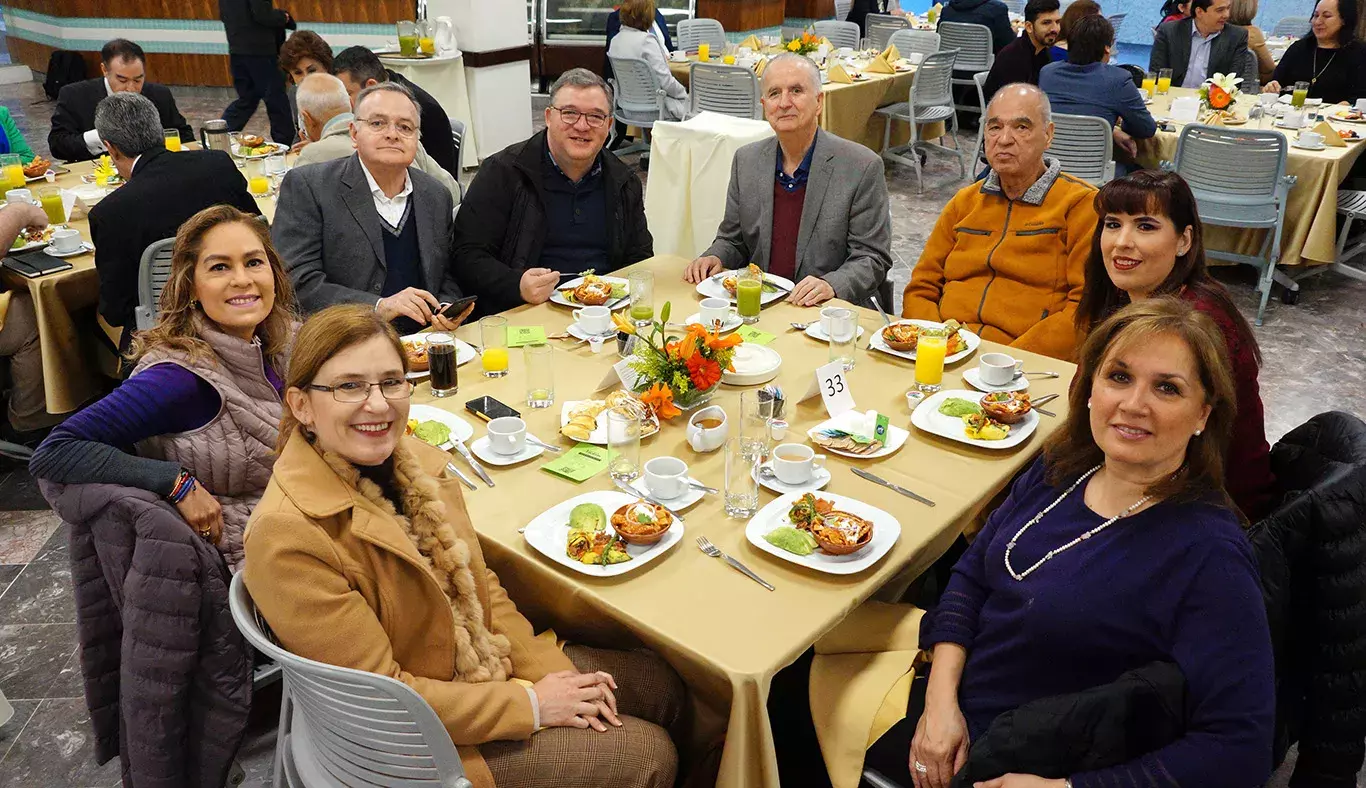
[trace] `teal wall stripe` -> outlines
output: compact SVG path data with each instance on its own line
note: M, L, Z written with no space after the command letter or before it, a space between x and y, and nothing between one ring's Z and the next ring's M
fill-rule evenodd
M3 11L9 34L36 41L44 35L25 29L16 29L8 22L11 18L52 25L67 30L98 28L109 28L125 30L164 30L210 32L222 31L222 23L216 20L179 19L115 18L63 17L44 14L24 9L4 7ZM389 24L331 23L314 22L299 25L303 29L310 29L322 35L364 35L395 36L395 27Z

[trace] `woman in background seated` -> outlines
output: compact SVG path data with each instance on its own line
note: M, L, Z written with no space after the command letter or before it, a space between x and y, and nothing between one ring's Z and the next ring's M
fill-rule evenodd
M12 153L20 156L22 164L27 165L34 160L35 154L16 125L7 107L0 106L0 154Z
M1278 93L1292 90L1297 81L1309 82L1308 97L1321 99L1328 104L1354 102L1366 92L1366 46L1357 40L1356 31L1359 14L1357 3L1337 0L1318 0L1314 7L1309 34L1291 44L1274 70L1271 80L1263 86L1262 92Z
M136 365L131 377L103 399L67 419L40 445L29 465L34 476L65 484L100 483L135 487L165 496L200 535L216 544L235 572L243 561L242 536L249 514L269 482L281 412L282 371L287 367L290 339L297 328L290 283L264 223L230 206L214 206L191 217L177 232L170 276L162 292L157 325L135 336L130 358Z
M1258 382L1260 352L1250 326L1238 311L1225 287L1208 274L1195 198L1186 182L1176 173L1142 171L1104 185L1096 199L1099 218L1086 271L1085 286L1076 315L1078 331L1083 335L1127 303L1163 295L1175 295L1211 317L1223 335L1234 378L1236 412L1232 436L1224 458L1225 486L1234 503L1250 522L1262 519L1274 504L1275 480L1271 467Z
M1054 61L1066 61L1068 57L1068 41L1077 20L1090 15L1099 15L1101 11L1099 4L1092 0L1075 0L1066 7L1060 20L1059 35L1058 41L1052 46L1050 51Z
M562 652L553 637L538 637L486 565L457 480L442 477L448 455L405 434L411 395L406 358L394 329L370 307L340 304L313 315L298 334L287 379L286 408L274 474L247 530L245 583L282 646L305 658L393 677L411 686L433 707L458 748L468 777L480 788L534 785L670 788L674 781L678 758L666 728L677 723L683 697L682 683L663 661L645 652L616 652L574 647Z
M1208 317L1175 298L1160 298L1129 305L1097 327L1082 346L1065 424L1046 445L1043 456L1014 482L1009 496L955 566L938 608L927 616L920 643L934 653L921 708L914 708L867 752L867 763L894 780L921 788L944 788L997 716L1035 700L1094 689L1155 661L1175 663L1186 682L1184 732L1178 739L1132 760L1054 780L1014 773L983 783L990 788L1078 788L1157 784L1206 788L1250 788L1270 778L1275 705L1272 652L1258 570L1248 541L1223 491L1223 457L1234 419L1233 384L1220 331Z
M1264 84L1270 81L1276 65L1267 46L1265 33L1253 21L1258 12L1258 0L1233 0L1228 23L1241 27L1248 32L1248 49L1254 53L1257 63L1259 84ZM1250 90L1250 86L1243 84L1243 90Z
M665 92L664 105L666 116L662 120L678 120L684 118L688 102L688 91L671 73L668 62L668 54L661 39L651 32L655 19L655 0L625 0L620 7L621 30L613 38L607 52L608 58L630 58L644 61L655 75L660 88ZM618 70L616 77L619 83L623 76Z

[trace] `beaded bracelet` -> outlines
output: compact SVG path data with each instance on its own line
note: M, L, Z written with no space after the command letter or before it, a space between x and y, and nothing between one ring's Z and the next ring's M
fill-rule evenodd
M196 486L196 478L187 471L182 469L178 475L172 491L166 497L172 504L178 504Z

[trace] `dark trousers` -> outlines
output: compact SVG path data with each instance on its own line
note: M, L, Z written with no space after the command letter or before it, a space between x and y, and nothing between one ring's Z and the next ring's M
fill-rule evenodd
M295 141L295 126L285 88L284 75L280 70L276 58L272 56L230 55L230 65L234 86L239 97L224 110L222 119L226 121L230 131L241 131L256 110L261 100L265 102L270 125L271 137L275 142L290 145Z

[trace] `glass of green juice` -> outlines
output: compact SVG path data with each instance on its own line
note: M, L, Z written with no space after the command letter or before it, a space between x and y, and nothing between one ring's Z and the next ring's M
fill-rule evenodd
M400 54L406 57L412 57L418 54L420 44L417 25L415 21L401 21L396 24Z
M628 274L630 305L629 314L631 319L638 325L644 325L650 323L654 316L654 303L653 299L654 277L652 271L636 271Z
M761 273L746 268L737 272L736 290L737 312L743 323L751 325L758 322L760 314L763 282Z
M1294 83L1291 100L1292 107L1296 109L1302 109L1306 101L1309 87L1308 81L1299 81Z
M40 205L44 211L51 225L57 225L66 223L66 214L60 187L49 185L38 187L37 192Z

